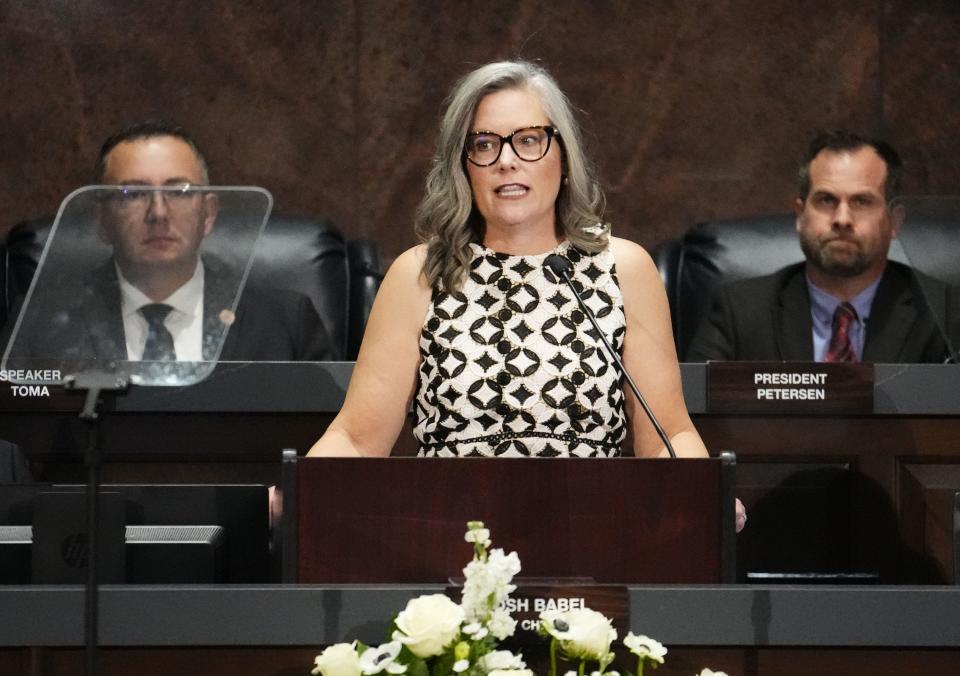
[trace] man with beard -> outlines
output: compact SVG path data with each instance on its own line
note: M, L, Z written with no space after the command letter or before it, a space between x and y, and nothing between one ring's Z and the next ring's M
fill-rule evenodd
M890 244L904 221L903 209L890 205L898 190L902 164L896 151L887 143L842 129L819 135L813 140L799 172L799 192L795 203L797 232L806 261L782 269L771 275L735 282L721 287L712 298L708 315L697 331L687 355L689 361L726 360L772 360L846 362L862 361L896 363L943 362L950 354L927 303L935 308L939 317L946 317L949 294L946 286L886 257Z

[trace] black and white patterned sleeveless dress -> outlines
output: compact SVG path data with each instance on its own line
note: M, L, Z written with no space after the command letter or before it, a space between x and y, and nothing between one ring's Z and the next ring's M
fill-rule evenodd
M420 339L421 361L414 404L415 416L414 432L421 456L485 456L586 457L619 455L626 430L623 392L620 379L601 341L565 283L543 267L544 259L553 252L565 256L573 265L572 277L614 348L621 353L625 329L623 302L610 250L588 255L564 242L555 251L535 256L515 256L498 253L474 243L470 274L461 291L451 294L435 288Z

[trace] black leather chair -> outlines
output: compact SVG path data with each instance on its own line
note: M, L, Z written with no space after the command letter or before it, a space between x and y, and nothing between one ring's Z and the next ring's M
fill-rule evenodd
M715 287L730 281L769 274L787 265L803 260L795 227L795 215L785 214L697 224L686 232L681 238L665 242L654 251L654 258L667 291L678 354L682 361L700 322L708 310L710 294ZM911 263L918 269L928 275L954 285L960 284L960 267L955 254L960 248L960 225L951 219L915 218L909 221L900 238L892 243L889 256L893 260Z
M0 440L0 485L19 483L33 483L33 478L26 457L17 445L5 440Z
M378 248L373 241L362 239L347 241L339 230L328 220L278 215L273 214L260 241L248 282L261 286L299 291L312 299L321 317L339 359L351 360L355 359L370 310L381 280ZM12 228L0 253L0 327L6 321L27 292L52 224L52 219L39 219L18 224Z

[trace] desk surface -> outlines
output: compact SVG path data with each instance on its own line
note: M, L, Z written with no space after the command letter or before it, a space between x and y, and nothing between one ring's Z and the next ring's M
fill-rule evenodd
M960 647L960 587L865 587L733 586L633 586L628 590L631 630L655 637L666 645L856 647ZM356 639L375 645L385 637L390 617L415 596L442 590L440 586L277 586L207 586L105 587L101 589L100 633L103 646L312 646ZM67 587L0 587L0 646L79 646L83 639L83 588Z
M681 365L686 402L706 446L714 451L733 450L738 454L737 493L751 512L751 525L741 538L739 557L741 570L776 571L795 559L807 561L805 570L850 572L879 571L883 581L938 582L954 580L953 516L949 510L929 511L931 491L916 468L928 464L939 469L960 465L960 365L875 365L874 413L854 416L748 415L706 414L706 364ZM190 388L137 388L113 401L114 414L103 415L104 480L120 483L279 483L281 449L294 448L303 453L316 440L341 405L352 370L352 362L224 364L204 382ZM38 480L72 482L83 481L82 452L87 444L87 431L76 415L81 400L64 396L17 400L8 394L0 399L0 437L18 443L32 460ZM415 453L415 443L408 429L401 434L393 453L400 455ZM777 560L770 561L769 538L777 538ZM786 522L800 537L782 538ZM922 556L915 562L909 550Z
M342 404L353 367L353 362L228 362L220 364L206 380L189 387L134 387L116 399L113 409L118 412L222 413L231 412L266 413L296 413L300 412L335 413ZM914 364L910 365L878 364L874 366L875 395L874 415L960 415L960 365ZM51 390L51 397L13 396L10 383L0 383L0 411L59 411L78 410L81 400L79 395L67 395ZM706 393L707 369L706 364L681 364L681 374L686 404L691 414L707 414Z

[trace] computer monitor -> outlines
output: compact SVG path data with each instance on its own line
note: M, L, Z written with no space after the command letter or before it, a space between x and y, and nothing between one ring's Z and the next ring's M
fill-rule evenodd
M270 538L269 487L262 485L144 485L110 484L101 487L101 540L108 549L101 549L102 582L152 583L257 583L270 581ZM36 484L32 485L0 485L0 584L81 583L85 577L85 487L81 485ZM112 537L121 549L110 553L109 546Z

